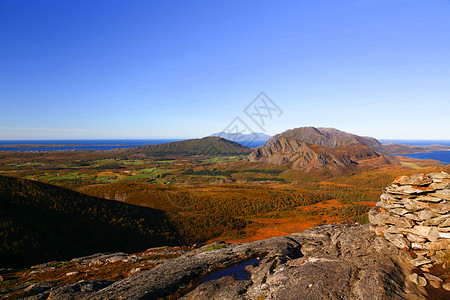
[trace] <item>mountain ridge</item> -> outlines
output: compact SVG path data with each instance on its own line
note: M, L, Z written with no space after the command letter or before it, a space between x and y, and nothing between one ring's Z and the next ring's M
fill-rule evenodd
M290 129L275 135L267 141L268 146L273 143L280 137L286 137L300 140L309 144L315 144L329 148L347 145L360 142L371 148L381 146L380 142L374 138L370 137L360 136L342 131L334 128L317 127L300 127L298 128Z
M187 140L155 145L150 145L142 147L131 148L124 150L127 152L138 152L146 154L155 154L159 155L164 154L198 155L233 155L250 153L251 151L249 148L236 142L218 137L205 137L198 139L191 139Z
M382 146L376 139L369 137L362 137L332 128L301 127L285 131L272 137L262 146L254 150L248 157L249 162L260 162L277 165L290 164L293 169L304 169L309 172L312 169L327 169L335 171L349 169L351 169L358 165L357 160L376 158L380 156L374 149Z

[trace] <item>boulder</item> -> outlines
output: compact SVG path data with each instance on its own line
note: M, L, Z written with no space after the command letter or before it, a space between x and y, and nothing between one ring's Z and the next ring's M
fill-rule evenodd
M393 225L401 227L411 227L415 224L411 220L392 215L388 212L384 211L379 207L373 207L369 212L369 221L373 224L380 225L378 226L383 226L387 224Z
M416 274L418 273L414 273L410 275L409 278L411 281L420 286L425 286L427 285L427 281L423 276Z
M420 270L422 270L424 272L429 273L433 266L433 264L427 264L420 266Z
M434 262L430 259L423 257L419 257L410 261L413 266L418 267L422 265L433 263Z
M450 227L450 217L445 217L445 220L438 226L441 227ZM448 216L450 215L445 215ZM442 217L444 217L443 215Z
M428 209L424 209L426 210L423 210L415 212L415 213L421 221L422 220L428 220L434 217L435 215L435 214L432 210Z
M432 242L436 241L441 237L440 234L441 234L437 229L436 227L431 227L431 228L427 236L427 239L431 241Z
M427 176L433 180L433 181L437 179L450 179L450 174L447 173L442 171L443 172L439 172L427 174Z
M429 283L433 288L437 289L441 288L441 282L435 281L429 281ZM427 274L429 273L425 273L423 274Z
M445 239L450 239L450 232L439 232L439 237Z
M429 186L437 190L445 189L449 189L450 187L450 180L446 179L442 179L446 181L447 182L434 182L431 184Z
M412 243L411 244L411 248L417 250L425 250L427 249L427 245L423 243L420 243L414 242Z
M410 241L407 239L401 234L385 233L384 235L387 240L389 241L398 248L401 249L409 249L411 245Z
M449 200L450 202L450 189L442 189L444 190L439 190L434 193L428 194L431 196L442 199Z
M403 208L404 210L404 205L399 203L389 204L385 202L380 201L376 203L376 207L377 206L381 207L387 210L398 208Z
M390 208L392 209L388 209L390 213L392 213L396 215L402 216L410 212L404 208Z
M445 224L446 221L449 220L450 214L445 214L447 215L441 215L431 219L424 221L422 225L427 226L440 226L444 224ZM449 221L448 226L450 226L450 222ZM443 226L441 227L445 227L447 226Z
M403 216L404 217L405 217L411 220L415 221L419 221L423 220L416 215L417 214L412 213L408 213Z
M399 205L399 207L403 206L402 203L402 201L398 199L393 197L392 195L385 193L384 193L380 196L381 202L382 202L386 204L395 205Z
M437 196L435 197L436 196L432 196L436 194L432 193L425 196L419 196L414 200L425 202L432 202L437 203L442 201L442 199Z
M447 291L450 291L450 282L445 282L447 283L442 284L442 288Z
M407 176L401 176L395 179L393 183L393 184L402 185L424 186L426 186L432 183L433 181L427 176L423 174L416 174L409 177Z
M434 227L417 225L412 228L404 229L407 230L409 233L426 238L431 241L435 241L439 239L439 231Z
M408 195L417 194L422 194L431 192L435 191L435 189L430 187L426 187L418 186L407 185L401 186L392 185L388 187L387 187L385 191L392 194Z
M426 242L426 239L425 238L415 234L411 233L407 233L407 238L410 242L417 243L421 243Z
M431 281L444 282L442 281L444 280L439 277L428 273L425 273L424 276L427 280L431 282Z
M426 244L427 249L436 251L437 250L441 250L450 249L450 240L446 239L442 239L444 240L440 240L432 242Z
M414 199L404 199L403 204L404 207L408 210L412 212L413 212L428 208L428 203L421 202Z
M430 210L431 210L436 213L442 215L450 212L450 202L447 202L443 203L437 203L439 204L434 203L430 203L429 206Z

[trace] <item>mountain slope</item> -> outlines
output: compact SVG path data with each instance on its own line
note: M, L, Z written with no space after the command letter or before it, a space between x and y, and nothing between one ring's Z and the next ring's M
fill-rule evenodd
M289 164L295 169L304 169L308 171L312 169L323 169L338 170L354 168L357 164L356 160L376 158L380 156L371 147L377 148L381 144L374 138L358 136L331 128L302 127L283 132L274 136L270 139L262 146L254 150L248 157L248 161L253 162L261 161L260 162L278 165Z
M372 137L362 137L332 128L301 127L296 129L287 130L270 138L264 146L272 144L280 137L284 137L299 140L309 144L315 144L329 148L336 147L345 146L353 144L363 144L369 147L374 148L381 146L381 143Z
M22 179L0 176L0 234L2 242L0 249L0 266L8 265L13 266L24 265L41 261L59 259L94 253L100 251L125 251L135 249L143 250L149 247L166 244L172 244L179 239L175 229L164 212L156 209L142 208L113 201L88 196L47 184Z
M19 178L0 176L0 267L10 266L17 267L48 261L65 259L100 252L120 251L133 252L142 251L150 247L200 242L219 236L222 232L240 228L244 221L222 216L213 216L187 217L155 209L137 206L89 196L52 185Z
M139 152L147 154L172 154L195 155L232 155L249 153L251 150L241 144L218 137L207 137L200 139L193 139L157 145L151 145L144 147L139 147L127 150L130 152Z

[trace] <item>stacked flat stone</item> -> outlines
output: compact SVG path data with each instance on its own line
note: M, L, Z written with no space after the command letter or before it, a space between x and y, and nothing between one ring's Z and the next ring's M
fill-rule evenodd
M369 220L375 227L377 234L384 235L386 239L399 248L413 251L418 256L410 263L426 272L436 263L441 263L446 250L450 249L450 174L443 172L426 174L419 174L399 177L388 187L384 189L379 202L369 211ZM418 281L419 286L423 284L419 279Z

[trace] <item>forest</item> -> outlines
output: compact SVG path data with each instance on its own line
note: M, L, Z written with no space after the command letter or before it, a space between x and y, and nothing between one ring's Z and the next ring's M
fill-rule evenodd
M215 240L234 242L270 237L282 233L287 234L320 224L346 222L367 223L367 211L378 201L382 189L398 176L443 169L448 170L448 166L420 164L417 160L406 161L404 165L388 167L368 166L338 174L314 171L293 170L282 166L273 166L247 161L245 155L183 155L177 154L153 155L139 150L137 154L124 151L34 152L0 152L0 266L23 266L56 259L65 259L105 251L139 252L157 246L186 245L201 244Z

